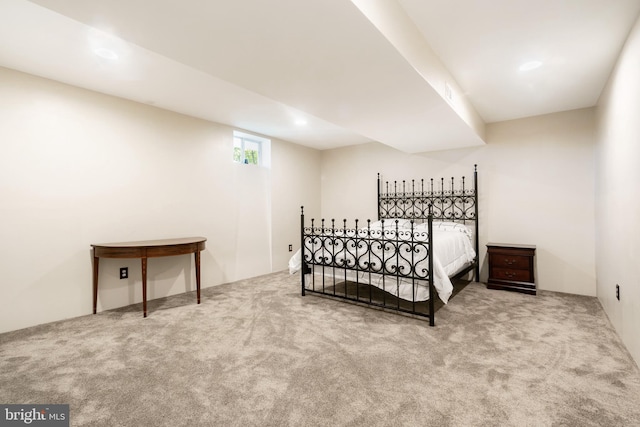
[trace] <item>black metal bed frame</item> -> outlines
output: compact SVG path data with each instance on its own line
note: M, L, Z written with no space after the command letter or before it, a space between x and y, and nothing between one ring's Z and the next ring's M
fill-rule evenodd
M445 179L441 177L439 188L434 187L434 178L426 183L423 178L418 185L412 180L410 186L405 182L385 182L384 189L378 173L378 220L383 220L381 228L372 228L370 219L362 229L357 219L353 228L348 227L346 218L337 228L334 218L328 226L323 218L318 226L312 218L310 226L305 226L304 207L301 207L301 292L303 297L308 292L428 318L431 326L435 326L435 309L434 304L437 294L434 286L433 261L429 255L433 246L433 221L451 221L465 224L473 222L475 229L473 240L476 254L475 261L451 278L456 280L473 271L475 281L479 279L478 204L478 188L477 165L474 165L472 189L466 187L465 177L461 178L458 188L453 177L445 189ZM373 275L381 275L383 285L382 300L373 298L373 285L368 285L368 292L361 289L360 274L368 277L369 281ZM428 312L417 310L416 291L416 281L427 281L429 287ZM399 297L401 281L411 283L412 301L387 296L386 289L392 289L394 281ZM406 229L399 227L398 218L411 219L410 228ZM315 271L322 268L322 282L316 285ZM306 288L306 276L311 273L311 288ZM417 229L417 225L427 222L427 231ZM344 292L337 291L338 284L344 285ZM348 282L356 288L348 293ZM386 288L384 282L388 279L393 283ZM350 270L357 280L347 277ZM330 277L329 284L325 280L326 275Z

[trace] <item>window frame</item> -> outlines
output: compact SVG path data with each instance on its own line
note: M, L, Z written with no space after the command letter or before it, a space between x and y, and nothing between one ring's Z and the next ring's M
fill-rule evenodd
M233 159L234 163L253 165L263 167L269 167L266 152L269 150L271 141L269 139L246 133L234 130L233 133ZM247 146L249 144L257 146L257 163L250 163L246 156ZM240 161L236 160L236 140L240 140Z

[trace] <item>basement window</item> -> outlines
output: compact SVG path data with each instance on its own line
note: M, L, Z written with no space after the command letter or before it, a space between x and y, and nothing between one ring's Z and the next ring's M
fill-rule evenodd
M266 138L261 137L234 130L233 135L234 146L233 153L233 159L236 163L255 165L265 167L270 167L270 140Z

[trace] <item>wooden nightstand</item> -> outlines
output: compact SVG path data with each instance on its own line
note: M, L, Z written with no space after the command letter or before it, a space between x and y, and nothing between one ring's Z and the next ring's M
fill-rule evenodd
M536 286L534 276L534 271L535 245L503 244L499 244L487 243L489 273L487 285L488 289L498 289L514 291L536 295Z

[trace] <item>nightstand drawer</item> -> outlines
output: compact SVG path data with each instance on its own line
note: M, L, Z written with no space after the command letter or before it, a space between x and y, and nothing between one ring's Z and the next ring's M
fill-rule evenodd
M513 255L507 254L501 254L491 254L493 267L500 267L510 269L529 269L530 267L531 258L526 256Z
M491 278L498 280L505 280L523 282L532 282L531 272L529 270L506 268L493 267L491 270Z

